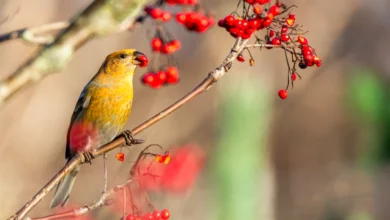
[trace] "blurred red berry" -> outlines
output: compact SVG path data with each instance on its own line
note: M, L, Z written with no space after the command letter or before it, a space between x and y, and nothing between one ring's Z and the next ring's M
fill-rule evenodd
M166 220L170 218L170 214L169 210L165 209L161 211L161 219Z

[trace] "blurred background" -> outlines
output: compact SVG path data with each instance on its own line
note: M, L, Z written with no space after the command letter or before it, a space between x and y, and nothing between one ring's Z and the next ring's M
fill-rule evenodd
M287 100L282 101L277 96L277 91L286 85L287 68L282 50L254 51L255 64L252 68L246 63L236 63L230 72L214 87L173 114L137 136L149 143L157 143L167 148L176 147L190 143L201 146L208 156L206 165L195 186L184 195L168 195L152 197L161 208L170 208L173 219L256 219L279 220L311 219L326 220L357 220L390 219L390 174L390 95L389 85L390 63L389 58L390 4L388 0L362 0L324 1L286 0L285 3L300 6L294 10L299 24L309 31L306 36L323 61L322 67L300 71L303 79L297 81ZM65 137L73 108L82 88L96 72L107 54L119 49L135 47L151 57L147 31L152 26L148 22L133 32L121 33L92 40L78 50L70 64L60 73L50 75L42 81L20 92L0 110L0 220L9 217L35 194L64 164ZM186 93L204 78L208 72L218 66L228 53L234 41L225 30L215 27L204 34L189 33L175 23L169 25L169 29L182 43L182 49L175 55L182 80L178 85L155 90L145 87L136 79L133 112L126 128L131 128L153 115ZM21 28L69 19L89 4L91 0L20 0L4 1L0 5L0 20L7 19L0 26L0 32L4 33ZM77 178L70 201L81 205L91 202L100 195L103 185L103 159L96 159L91 165L85 165ZM15 40L0 44L0 79L10 74L36 50L35 46ZM128 177L131 163L142 148L137 146L126 154L126 162L120 163L115 158L116 151L109 153L109 187L121 183ZM215 11L217 19L224 17L236 8L237 0L204 0L202 5ZM49 213L50 194L30 215L41 216ZM96 219L112 219L111 214L103 209L92 213ZM147 70L137 70L139 77Z

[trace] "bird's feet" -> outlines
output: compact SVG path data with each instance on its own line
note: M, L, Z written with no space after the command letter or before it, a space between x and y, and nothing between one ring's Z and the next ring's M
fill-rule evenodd
M133 136L132 132L130 130L126 130L122 132L119 136L123 136L125 139L125 144L128 146L137 144L141 144L144 143L144 140L140 139L134 139Z
M82 152L80 153L84 156L85 162L86 163L92 164L91 163L91 162L94 158L94 156L91 151L85 151L87 152Z

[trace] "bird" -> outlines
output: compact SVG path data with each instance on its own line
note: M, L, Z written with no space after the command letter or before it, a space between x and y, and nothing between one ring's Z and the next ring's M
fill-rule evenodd
M101 66L98 71L83 89L74 108L67 134L67 141L66 145L65 156L67 163L78 153L90 153L84 155L91 155L91 151L110 142L119 136L124 136L127 144L138 143L142 143L142 140L135 140L128 131L124 133L122 131L131 113L133 98L133 76L137 66L146 67L148 63L147 57L142 53L133 49L124 49L112 53L108 55ZM65 205L68 199L77 174L80 170L80 164L59 182L54 196L50 204L50 208ZM86 157L88 163L92 159Z

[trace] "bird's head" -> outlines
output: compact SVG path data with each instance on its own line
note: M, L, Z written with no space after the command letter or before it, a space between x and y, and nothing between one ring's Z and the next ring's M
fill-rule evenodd
M123 49L125 50L120 50L113 53L107 56L105 61L103 65L104 66L104 70L106 74L115 75L124 75L133 74L134 71L137 66L144 67L146 67L148 63L148 59L144 54L133 49Z

